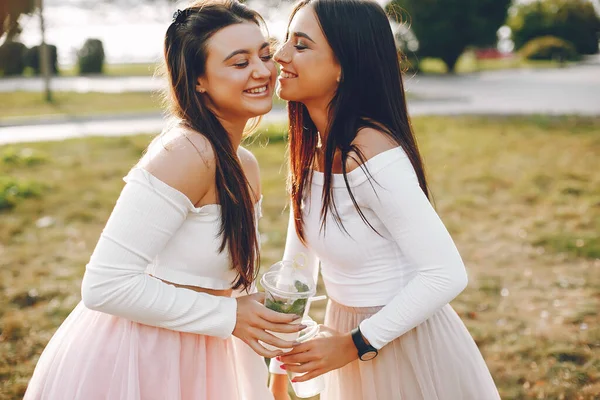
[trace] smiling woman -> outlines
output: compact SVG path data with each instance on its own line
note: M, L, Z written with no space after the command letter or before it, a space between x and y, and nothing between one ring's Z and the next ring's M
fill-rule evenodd
M232 399L264 400L272 397L267 387L267 369L261 356L274 357L282 352L266 350L259 342L279 348L291 348L293 343L279 339L267 332L294 333L302 329L302 325L290 323L298 317L265 309L254 285L259 266L257 221L261 214L261 190L258 164L251 153L240 146L248 121L270 111L276 71L259 15L235 0L204 0L176 14L165 35L165 70L169 85L167 97L174 124L151 143L148 150L125 178L126 184L91 256L82 283L82 300L57 331L40 357L24 399L114 399L118 400L167 399L192 399L197 400Z
M306 255L305 269L317 276L320 269L330 299L320 336L300 344L271 364L271 372L302 374L293 378L292 382L305 382L325 374L326 387L319 397L323 400L405 399L467 400L499 399L495 384L477 347L460 319L449 304L467 285L467 275L461 257L448 232L430 203L423 163L409 119L397 51L389 22L383 8L371 0L301 0L291 14L287 40L274 56L282 68L279 96L289 101L290 185L291 208L284 260L292 260L299 254Z

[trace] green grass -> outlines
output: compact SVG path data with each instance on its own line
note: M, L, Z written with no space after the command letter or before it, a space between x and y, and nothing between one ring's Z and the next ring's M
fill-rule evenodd
M554 118L538 116L527 118L414 118L413 123L422 149L437 210L453 235L469 271L469 287L452 303L482 351L504 399L594 399L600 392L600 261L597 254L600 226L600 172L596 166L600 147L600 118ZM11 178L17 185L35 183L44 186L36 196L17 196L13 206L0 213L0 400L21 398L37 358L54 331L80 299L80 286L84 267L123 184L121 180L151 139L149 135L115 138L91 138L0 147L0 175ZM263 268L282 257L287 221L284 154L286 145L281 136L282 127L271 127L250 145L261 164L265 213L261 221ZM322 322L325 305L316 303L310 314Z
M91 92L87 93L67 92L57 92L53 93L54 98L52 103L46 103L42 93L26 92L7 92L0 94L0 102L2 106L0 113L0 122L5 122L23 117L45 117L49 116L60 117L69 117L99 114L115 114L127 112L160 112L161 102L158 94L145 92L103 93Z
M56 118L88 116L107 114L115 114L145 112L161 112L161 97L160 93L148 92L102 93L96 92L81 93L75 92L57 92L53 93L54 98L52 103L45 102L43 93L27 92L0 92L0 103L2 107L0 111L0 122L10 123L12 121L27 119L33 117L52 117ZM286 103L275 95L273 98L275 107L285 107Z
M530 69L549 68L556 68L561 66L560 62L552 61L535 61L525 60L517 56L511 58L499 59L477 60L473 52L467 51L459 58L456 67L456 73L469 73L483 71L487 71L509 69L519 69L526 68ZM423 58L419 65L423 73L430 74L447 74L448 70L445 64L441 59L433 58Z

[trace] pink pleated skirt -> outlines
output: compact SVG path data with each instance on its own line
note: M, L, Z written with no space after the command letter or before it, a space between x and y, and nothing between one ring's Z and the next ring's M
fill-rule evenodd
M136 323L128 320L87 309L81 302L59 328L41 355L27 389L25 400L237 400L273 400L267 386L268 374L264 360L238 339L233 337L226 339L187 333L183 333Z
M500 396L488 369L478 348L465 326L451 306L447 305L423 323L382 348L376 358L370 361L355 361L338 370L332 371L326 375L326 390L320 395L322 400L499 400ZM342 332L349 332L361 322L381 309L381 307L365 307L359 308L347 307L330 300L327 307L324 325Z

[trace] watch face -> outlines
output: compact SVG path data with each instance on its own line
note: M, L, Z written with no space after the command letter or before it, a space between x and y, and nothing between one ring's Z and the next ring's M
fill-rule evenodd
M371 360L376 357L378 353L375 351L367 351L360 356L360 359L363 361L367 361Z

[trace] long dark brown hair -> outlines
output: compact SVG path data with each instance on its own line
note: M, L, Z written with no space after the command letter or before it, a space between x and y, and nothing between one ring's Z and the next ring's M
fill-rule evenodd
M346 163L349 156L362 165L366 160L361 151L352 143L360 129L370 127L385 133L406 152L417 175L421 189L429 197L423 165L416 141L413 134L407 111L398 53L390 25L384 10L373 0L302 0L297 4L290 17L290 24L297 11L310 4L313 8L321 28L341 68L341 80L328 109L327 139L324 148L324 182L322 195L321 226L324 229L327 213L331 210L338 225L343 227L336 208L331 186L333 161L336 150L341 152L342 171L346 186L355 207L363 221L371 227L352 194L347 176ZM288 185L293 204L296 230L300 238L305 241L301 207L304 194L309 190L318 142L318 133L305 105L291 100L288 104L289 122L290 175Z
M183 125L206 137L213 147L216 164L216 185L218 201L221 206L221 228L219 233L222 238L220 252L228 248L233 267L238 273L232 285L234 289L247 289L256 278L258 272L259 258L258 240L255 225L254 202L250 191L250 187L228 133L207 105L204 96L196 91L197 79L205 74L205 68L207 57L207 42L216 32L230 25L248 22L256 23L261 28L266 26L259 14L235 0L204 0L195 3L174 16L174 21L169 27L166 33L164 46L165 70L169 83L167 96L170 114L181 121Z

